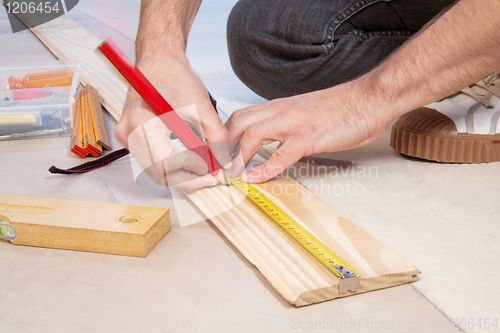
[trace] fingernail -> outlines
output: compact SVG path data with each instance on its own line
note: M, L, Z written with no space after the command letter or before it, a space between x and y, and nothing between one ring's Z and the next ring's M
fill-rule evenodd
M203 175L207 173L208 171L208 169L206 168L200 167L202 168L198 168L196 171L197 174L199 175Z
M229 169L232 167L232 162L230 162L224 166L224 169L228 170Z

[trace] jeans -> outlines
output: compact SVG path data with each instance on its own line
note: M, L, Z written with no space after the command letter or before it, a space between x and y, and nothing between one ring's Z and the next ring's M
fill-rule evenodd
M263 97L270 99L289 96L326 88L348 81L367 72L383 60L444 9L455 1L453 0L241 0L236 3L229 16L227 28L227 39L231 64L237 76L252 90Z

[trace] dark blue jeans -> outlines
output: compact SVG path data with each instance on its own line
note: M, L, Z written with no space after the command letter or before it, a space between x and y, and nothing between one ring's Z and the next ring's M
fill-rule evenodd
M238 77L250 88L258 94L269 99L294 95L330 87L350 80L367 72L379 63L420 29L435 16L455 1L451 0L239 0L228 17L227 36L231 64Z

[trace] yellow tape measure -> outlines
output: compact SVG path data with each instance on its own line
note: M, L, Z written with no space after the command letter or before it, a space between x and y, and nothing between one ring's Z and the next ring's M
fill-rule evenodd
M231 183L241 190L264 212L275 222L290 235L303 247L339 278L339 292L344 293L349 290L353 291L357 291L359 287L359 273L351 266L327 247L275 204L255 187L248 183L242 182L238 176L237 178L231 178Z

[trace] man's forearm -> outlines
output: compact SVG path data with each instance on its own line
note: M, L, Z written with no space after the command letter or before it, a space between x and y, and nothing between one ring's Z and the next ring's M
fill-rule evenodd
M500 68L500 1L494 0L462 0L453 7L435 22L404 45L379 66L359 80L375 100L384 99L382 104L390 105L388 117L389 121L402 114L446 96L461 89Z
M164 60L169 57L180 58L185 57L186 47L188 36L193 22L202 0L142 0L141 5L140 22L136 42L136 63L153 63Z

